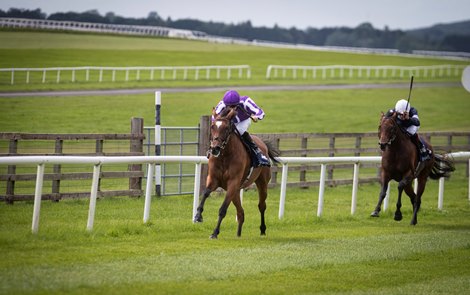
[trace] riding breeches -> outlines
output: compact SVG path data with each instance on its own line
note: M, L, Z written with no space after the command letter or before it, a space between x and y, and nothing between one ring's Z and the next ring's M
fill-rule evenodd
M248 129L251 124L251 120L249 119L236 123L235 124L235 125L240 135L243 135Z
M412 125L408 127L407 126L406 130L409 135L413 135L417 133L419 129L419 126Z

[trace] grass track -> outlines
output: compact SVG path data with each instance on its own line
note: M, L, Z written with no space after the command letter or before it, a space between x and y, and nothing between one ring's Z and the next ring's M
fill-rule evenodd
M407 225L411 216L410 204L405 200L403 208L404 220L400 222L393 221L392 213L396 190L395 185L392 190L391 208L378 219L368 217L378 194L378 185L364 185L360 187L357 213L353 217L349 213L351 186L326 189L324 214L322 218L315 217L317 189L288 189L285 218L281 221L277 219L279 189L270 190L267 215L267 237L259 237L257 199L255 191L246 192L244 200L246 220L242 237L236 238L235 210L230 206L218 240L209 240L208 237L214 226L222 199L217 193L207 201L203 224L191 224L192 196L168 197L152 200L151 225L142 225L143 199L116 198L98 200L94 232L85 232L88 200L68 200L57 203L43 202L39 235L30 235L32 203L20 202L12 206L0 203L0 246L4 251L0 266L3 272L0 282L0 294L77 294L82 293L105 294L144 294L148 293L179 294L286 294L314 293L319 294L410 294L460 294L465 293L470 279L468 264L470 257L470 224L468 218L470 211L466 194L464 174L460 173L446 184L445 211L436 211L437 182L429 182L417 227Z
M318 188L288 189L284 220L277 219L279 189L269 190L266 237L260 237L256 193L251 191L245 193L244 204L246 219L242 237L237 239L234 207L230 206L218 241L209 240L222 199L217 193L207 201L203 224L191 223L192 196L153 198L150 225L142 225L143 198L98 199L94 230L91 234L85 231L88 209L88 200L69 200L42 203L39 235L31 235L32 202L17 202L12 206L0 203L0 270L0 294L307 294L466 294L470 283L470 210L465 166L460 166L445 187L444 211L437 211L437 182L430 181L426 189L417 227L408 226L412 213L407 199L403 203L404 221L392 221L396 184L391 191L390 209L377 219L368 218L380 190L377 184L360 185L357 214L350 216L351 186L326 188L323 217L315 217ZM72 34L0 32L0 67L102 65L162 65L222 63L227 64L247 63L255 67L254 81L210 82L148 82L123 84L75 84L16 86L0 86L1 91L11 90L134 87L237 85L276 83L262 80L266 64L281 62L288 64L396 64L400 65L435 64L440 60L280 50L198 43L176 40ZM298 91L258 92L251 94L268 114L265 121L251 127L252 132L363 132L376 130L379 113L391 107L397 98L406 96L407 92L399 89L374 90ZM69 132L128 133L130 116L143 117L147 125L153 124L153 97L148 95L133 96L0 98L0 131L61 133ZM413 103L419 110L424 130L469 130L470 122L466 113L470 106L470 96L462 88L413 89ZM163 95L162 124L166 126L195 126L217 101L222 93L181 93ZM281 83L308 83L312 81L284 81ZM343 83L337 79L326 83Z

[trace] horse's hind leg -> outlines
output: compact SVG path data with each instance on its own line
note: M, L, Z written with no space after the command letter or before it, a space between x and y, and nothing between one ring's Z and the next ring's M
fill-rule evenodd
M237 235L239 238L241 235L242 229L244 221L244 210L241 204L241 202L240 198L237 198L235 197L232 202L236 208L237 212L237 220L238 224Z
M418 180L418 184L417 193L415 194L410 184L410 188L405 190L405 192L411 197L409 198L415 201L413 202L412 200L413 210L413 215L411 220L410 225L416 225L417 223L417 216L420 208L421 202L421 198L425 188L427 180L427 178L419 178Z
M261 218L260 231L261 236L266 234L265 213L266 209L267 189L267 182L256 182L257 187L259 196L259 201L258 206Z

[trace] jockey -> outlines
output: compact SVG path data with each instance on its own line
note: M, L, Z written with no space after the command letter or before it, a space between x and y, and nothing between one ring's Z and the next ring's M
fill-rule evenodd
M231 108L237 108L237 115L232 119L242 139L249 147L252 152L256 156L255 160L254 167L265 166L270 166L270 161L261 151L258 146L254 143L251 137L247 131L252 121L256 122L263 119L265 115L264 111L259 107L255 103L249 96L240 96L238 92L233 90L230 90L225 93L223 98L217 105L214 113L219 114L228 107Z
M411 141L417 146L419 153L420 159L420 163L430 159L429 153L426 147L423 143L418 136L417 132L420 127L420 123L418 115L418 111L413 107L411 107L407 101L402 99L396 103L394 111L398 114L397 118L397 122L399 126L407 132L410 137Z

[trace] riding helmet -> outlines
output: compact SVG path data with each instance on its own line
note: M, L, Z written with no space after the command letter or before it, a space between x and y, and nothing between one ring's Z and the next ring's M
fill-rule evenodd
M228 106L235 105L239 104L240 100L240 96L238 92L234 90L228 90L224 95L223 100L224 104Z
M410 110L410 106L407 100L403 99L401 99L396 103L395 110L396 112L400 114L403 114L405 112L409 112Z

